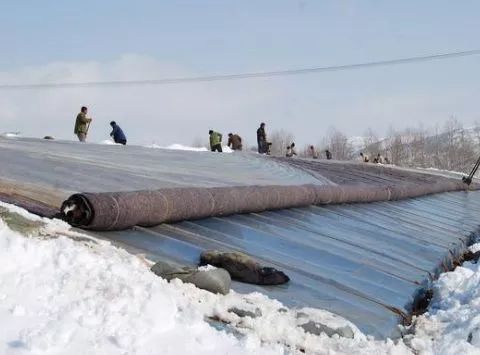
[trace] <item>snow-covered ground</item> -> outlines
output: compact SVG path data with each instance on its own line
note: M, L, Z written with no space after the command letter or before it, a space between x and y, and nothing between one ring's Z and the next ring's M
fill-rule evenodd
M468 263L454 271L443 275L436 284L435 296L430 312L418 318L413 327L414 333L399 341L377 341L363 334L351 323L326 311L311 309L288 309L278 302L258 293L243 295L233 292L225 296L212 294L176 280L169 283L149 272L149 262L140 256L133 255L102 240L94 239L73 231L61 221L41 219L13 206L0 203L0 208L5 209L0 224L0 354L7 354L283 354L304 352L314 354L467 354L480 353L480 265ZM331 329L346 329L351 338L306 333L301 326L308 321L323 323ZM9 217L18 212L29 223L21 222L19 230ZM215 319L220 326L230 331L215 329L209 319ZM248 316L241 316L231 308L244 311Z

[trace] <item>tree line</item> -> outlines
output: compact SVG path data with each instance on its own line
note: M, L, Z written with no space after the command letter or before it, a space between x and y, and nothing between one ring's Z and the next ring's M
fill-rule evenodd
M360 160L359 155L360 151L373 157L380 153L383 157L387 157L392 164L405 167L430 168L463 172L468 172L476 161L480 152L480 122L475 123L473 127L465 128L461 122L455 117L451 116L444 123L431 128L411 127L400 130L390 128L385 137L380 137L371 127L365 131L363 136L353 140L344 133L333 127L328 130L325 136L316 143L308 144L301 148L299 147L297 152L300 157L311 157L310 146L313 144L321 159L325 159L325 150L329 150L335 160ZM268 136L268 140L272 143L271 154L277 156L285 156L286 147L295 141L295 136L290 132L282 129L273 131ZM251 145L249 149L256 152L256 146ZM200 145L199 139L194 144Z

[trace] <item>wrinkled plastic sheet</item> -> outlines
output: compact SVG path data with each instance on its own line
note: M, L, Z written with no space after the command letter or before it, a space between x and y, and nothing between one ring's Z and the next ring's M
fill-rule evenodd
M226 186L324 184L326 183L305 172L255 154L237 152L229 154L183 151L116 145L85 144L77 142L55 141L21 138L0 138L0 177L28 184L42 184L63 192L64 199L73 192L134 191L178 187L215 187Z

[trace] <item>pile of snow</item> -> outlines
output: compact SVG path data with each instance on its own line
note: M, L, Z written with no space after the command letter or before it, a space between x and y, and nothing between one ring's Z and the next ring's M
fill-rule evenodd
M167 146L161 146L154 143L145 147L152 148L160 149L179 150L188 151L205 152L209 150L205 147L195 147L187 146L180 144L174 144Z
M103 140L99 142L99 144L106 145L122 145L117 143L116 144L113 140L109 139L105 139L107 140Z
M262 346L257 338L249 337L240 341L232 335L215 330L204 321L204 315L195 304L201 302L203 294L192 287L170 284L152 274L141 260L104 242L90 241L79 242L67 237L73 234L62 222L46 221L47 225L37 236L28 238L12 231L0 219L0 330L0 353L19 354L31 353L80 354L92 353L111 354L210 354L214 351L221 353L242 354L248 352L279 353L279 346ZM186 295L197 298L193 303Z
M225 296L212 294L176 280L169 283L150 272L148 262L108 243L72 231L63 222L43 219L45 226L28 237L13 231L0 219L0 342L0 353L25 354L41 352L47 354L80 354L91 353L114 354L227 354L282 354L300 351L322 353L332 349L340 353L378 353L384 350L401 351L406 349L402 343L376 342L363 335L354 325L342 318L325 311L308 309L291 310L259 293L243 295L232 292ZM305 331L301 326L309 322L319 322L327 325L329 329L346 329L350 338L314 334ZM0 205L31 219L41 220L13 206L0 203ZM216 330L207 319L217 320L221 328L230 327L230 332Z
M414 334L405 340L420 354L480 354L480 263L465 262L463 266L457 267L454 272L449 272L441 275L439 279L435 284L434 297L428 313L416 319L414 326ZM475 244L470 248L472 252L480 251L480 244Z
M161 146L154 143L155 144L148 145L145 147L150 148L162 149L175 150L189 151L202 152L208 152L209 150L205 147L195 147L187 146L180 144L174 144L166 146ZM223 146L222 149L224 153L231 153L234 151L231 149L227 146Z
M149 262L103 241L71 231L69 226L60 221L43 219L31 215L19 208L0 202L0 206L31 220L43 222L43 226L26 236L14 231L0 218L0 353L19 354L41 353L48 354L79 354L90 353L113 354L226 354L281 354L298 353L341 354L480 354L480 265L469 263L441 276L435 286L435 297L429 312L417 318L411 328L414 332L400 341L379 341L363 334L350 322L329 312L317 309L290 309L260 293L243 295L232 292L225 296L212 294L176 280L169 283L149 271ZM480 251L480 244L476 244L471 251ZM218 330L212 326L212 319L216 322Z

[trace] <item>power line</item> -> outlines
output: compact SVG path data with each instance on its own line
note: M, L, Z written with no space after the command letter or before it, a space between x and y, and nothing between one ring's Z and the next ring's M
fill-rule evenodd
M68 82L25 84L0 84L0 90L27 89L60 88L72 88L91 87L114 86L159 85L205 82L260 78L300 75L339 71L352 70L367 68L407 64L462 57L471 56L480 54L480 49L463 51L411 57L379 61L333 66L318 67L295 69L246 73L204 76L190 77L171 78L144 80L110 81L86 82Z

